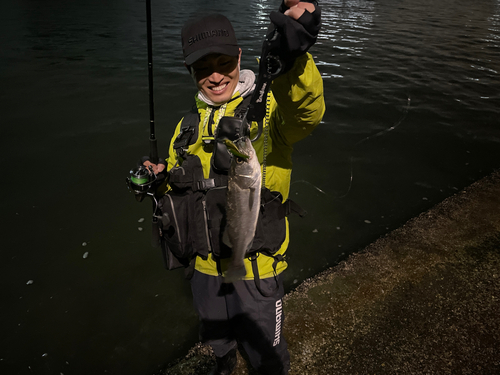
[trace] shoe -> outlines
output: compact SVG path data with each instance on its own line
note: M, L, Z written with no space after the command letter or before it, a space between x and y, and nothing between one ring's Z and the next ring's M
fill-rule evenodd
M237 356L236 349L231 349L227 354L222 357L216 357L216 364L215 368L211 371L209 375L228 375L232 374L232 373L235 368L237 363Z

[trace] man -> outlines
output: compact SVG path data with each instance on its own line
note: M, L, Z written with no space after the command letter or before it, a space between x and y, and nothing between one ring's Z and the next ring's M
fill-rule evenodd
M257 230L253 243L261 242L260 249L245 259L246 277L231 283L224 283L224 276L227 269L231 252L220 240L224 227L224 202L227 174L218 139L225 130L218 128L224 116L236 116L245 110L245 98L250 97L255 86L255 74L248 70L240 70L241 53L232 26L225 16L209 15L186 23L182 30L182 42L185 64L197 86L195 120L187 115L178 125L171 142L167 164L152 165L148 160L143 165L151 165L155 173L162 172L166 166L168 173L168 202L161 205L164 216L170 219L163 227L163 235L167 240L167 253L185 261L194 269L191 278L194 306L201 320L200 338L212 346L218 363L212 374L231 374L236 365L236 353L238 345L243 348L252 366L261 373L275 375L288 373L290 361L286 342L281 333L284 319L282 308L283 287L281 273L288 267L284 257L289 242L288 227L282 204L288 198L292 164L291 157L293 144L307 136L320 122L325 111L322 80L308 49L315 42L320 22L319 10L315 4L290 0L285 0L278 11L271 14L271 19L281 33L280 52L284 73L274 80L267 98L266 116L263 122L263 135L253 143L262 171L263 202L267 199L263 215L269 218ZM257 124L253 123L251 129L252 137L256 132Z

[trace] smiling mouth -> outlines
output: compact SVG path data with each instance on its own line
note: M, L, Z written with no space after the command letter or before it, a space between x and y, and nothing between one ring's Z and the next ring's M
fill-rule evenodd
M219 86L213 87L210 89L215 92L219 92L224 90L228 85L228 83L225 83Z

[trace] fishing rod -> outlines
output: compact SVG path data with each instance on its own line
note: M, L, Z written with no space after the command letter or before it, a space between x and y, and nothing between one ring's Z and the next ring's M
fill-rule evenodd
M267 108L266 98L271 86L272 81L281 74L284 65L278 54L280 39L280 34L275 26L267 35L263 43L261 57L259 64L259 71L254 91L249 104L248 109L243 119L243 123L247 122L249 128L253 121L258 122L258 131L255 137L250 141L254 142L260 138L263 130L263 120L266 114Z
M262 46L261 57L259 61L259 71L254 92L251 98L247 113L243 119L246 120L247 125L255 122L259 123L257 135L250 141L255 142L262 134L263 120L266 115L267 107L266 99L269 92L272 81L289 69L296 57L305 52L315 43L319 31L320 19L320 11L316 0L304 0L314 4L314 9L311 14L308 10L303 10L310 16L305 18L303 22L297 21L290 21L290 18L285 15L287 7L283 2L278 12L270 12L271 23ZM281 34L281 29L284 34Z
M150 131L149 139L150 147L149 161L154 164L157 164L159 160L158 155L157 139L155 133L154 110L153 71L152 37L151 3L151 0L146 0L147 37L148 74L149 97ZM151 166L148 168L143 165L139 165L139 166L130 171L130 176L125 179L129 187L134 193L136 198L139 202L143 200L146 195L150 195L154 198L154 194L150 191L154 182L157 180L157 176L154 174Z
M233 142L244 137L249 138L253 142L257 141L263 133L263 125L267 110L267 99L272 81L282 73L284 65L278 53L279 51L280 35L276 27L271 26L272 28L267 34L262 47L261 57L259 61L259 70L254 89L247 108L240 114L233 116L223 116L220 120L218 125L215 146L213 152L213 160L212 165L215 170L222 171L227 171L231 162L231 154L227 152L228 141ZM258 126L256 135L252 138L250 138L251 126L253 122L257 122Z
M158 155L157 142L155 132L154 113L153 78L153 67L152 44L152 32L151 9L151 0L146 0L147 28L147 35L148 57L148 70L149 92L149 101L150 123L150 161L154 164L158 164Z

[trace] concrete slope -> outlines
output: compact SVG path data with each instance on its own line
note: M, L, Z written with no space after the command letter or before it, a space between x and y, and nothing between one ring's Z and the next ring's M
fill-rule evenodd
M286 296L284 303L286 317L284 330L291 354L291 375L320 374L500 374L500 173L493 173L405 224L340 264L305 282ZM165 374L205 374L215 364L210 349L199 344L184 358L166 370ZM235 375L254 374L240 356Z

